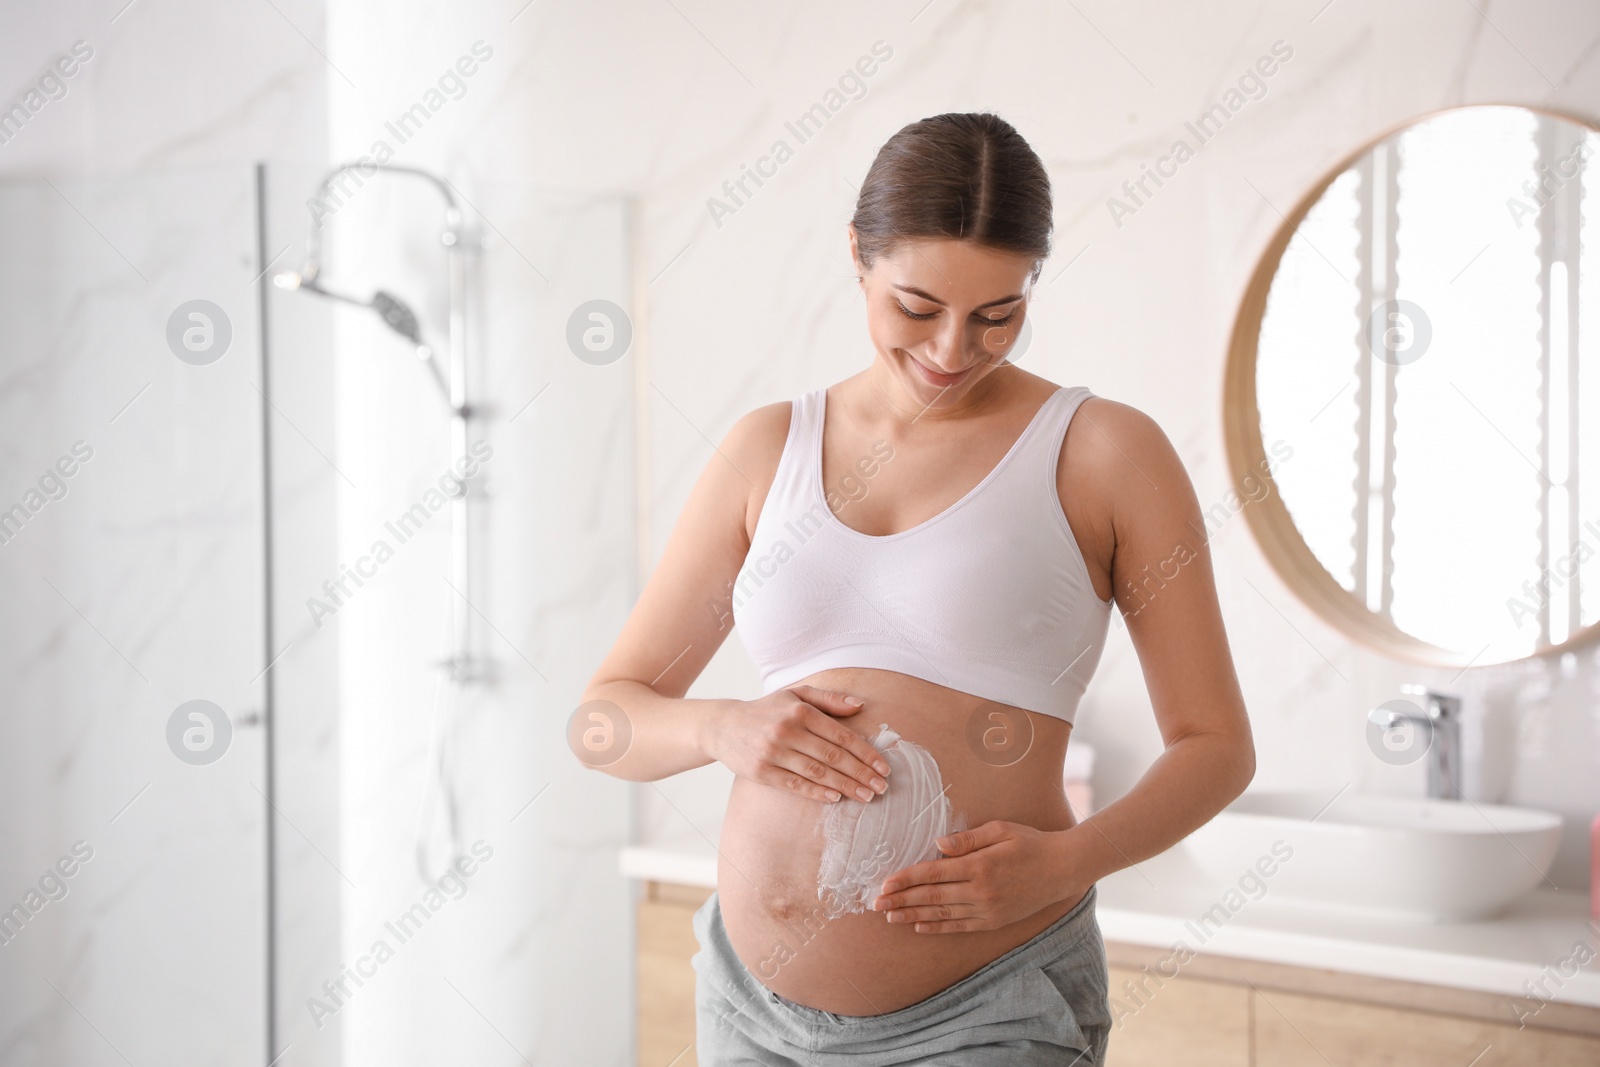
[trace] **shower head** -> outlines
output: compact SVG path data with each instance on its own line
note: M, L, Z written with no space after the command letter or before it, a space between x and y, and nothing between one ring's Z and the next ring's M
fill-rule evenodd
M364 300L324 287L312 276L293 271L280 271L273 277L274 285L287 290L303 290L361 307L370 307L376 310L387 326L396 333L419 347L426 347L421 335L418 317L404 301L384 290L377 290L370 299Z
M320 283L322 217L313 207L304 264L299 271L279 271L273 277L274 285L287 290L304 290L357 306L373 308L392 331L411 342L419 359L426 364L446 403L457 418L467 418L464 381L452 370L452 381L461 382L461 398L446 379L430 346L425 342L417 315L407 304L389 292L378 290L365 299L327 288ZM343 164L332 169L317 186L320 198L328 196L336 178L349 171L358 171L362 177L370 177L374 166L378 171L423 179L439 192L446 205L443 243L455 256L464 246L463 220L450 184L445 180L418 168L362 161ZM450 351L453 368L455 364L457 341L456 317L452 313Z
M422 338L418 317L410 307L396 296L383 290L376 291L370 299L364 300L322 286L315 277L293 271L281 271L273 276L274 285L287 290L302 290L360 307L369 307L375 309L385 324L394 332L412 343L415 347L417 357L424 362L447 404L455 407L451 400L451 391L433 356L433 351Z
M372 297L371 306L375 308L386 324L395 332L418 346L423 346L417 316L409 306L391 294L382 290L377 290Z

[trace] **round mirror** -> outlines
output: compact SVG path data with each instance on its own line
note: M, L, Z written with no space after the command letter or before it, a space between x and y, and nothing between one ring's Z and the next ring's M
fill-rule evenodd
M1600 635L1600 250L1600 126L1587 120L1514 106L1471 106L1437 112L1388 133L1344 159L1288 213L1252 278L1235 325L1228 361L1224 415L1229 462L1248 524L1277 572L1321 616L1358 641L1411 662L1483 666L1571 648Z

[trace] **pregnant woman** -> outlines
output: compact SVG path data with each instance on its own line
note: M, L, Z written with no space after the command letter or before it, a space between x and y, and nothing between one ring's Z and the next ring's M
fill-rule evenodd
M735 775L719 847L717 890L695 916L699 1065L1102 1064L1111 1026L1105 951L1094 911L1097 879L1167 849L1234 799L1254 775L1254 748L1217 601L1200 510L1185 469L1162 431L1137 409L1032 375L1009 361L1051 241L1050 185L1041 161L1011 125L990 114L944 114L906 126L882 147L862 184L848 236L873 352L869 367L841 382L748 413L732 427L699 478L660 560L619 638L588 686L580 719L598 724L573 751L624 780L652 781L717 760ZM1063 795L1063 761L1078 703L1099 659L1115 602L1140 659L1165 751L1125 795L1080 822ZM685 698L733 621L763 677L756 700Z

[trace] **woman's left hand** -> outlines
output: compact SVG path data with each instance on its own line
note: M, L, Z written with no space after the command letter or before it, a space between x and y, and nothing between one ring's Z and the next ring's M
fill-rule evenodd
M886 912L890 923L913 923L916 933L945 933L996 929L1035 913L1057 901L1080 895L1071 884L1062 852L1069 831L1049 832L1013 822L996 820L937 839L936 844L945 858L922 862L893 873L883 883L882 894L873 901L873 910Z

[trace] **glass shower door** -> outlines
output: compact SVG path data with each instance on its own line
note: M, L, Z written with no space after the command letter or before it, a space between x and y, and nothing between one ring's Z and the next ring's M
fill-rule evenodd
M9 1064L262 1064L267 1063L267 794L263 717L268 665L257 178L250 166L87 179L40 179L0 183L0 681L0 1061Z

